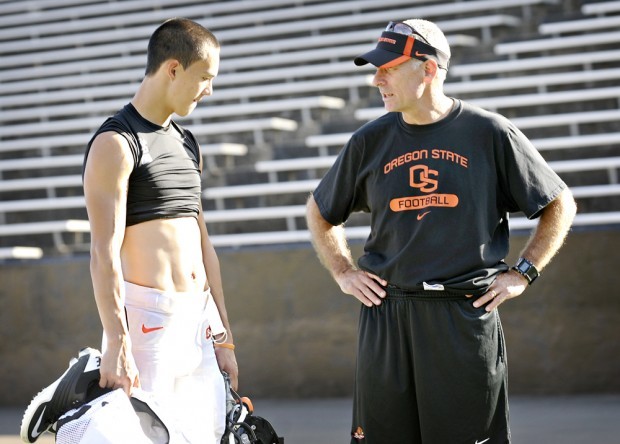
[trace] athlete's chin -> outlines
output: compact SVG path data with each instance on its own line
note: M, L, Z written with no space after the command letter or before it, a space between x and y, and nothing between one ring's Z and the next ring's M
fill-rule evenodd
M192 113L196 107L197 103L198 102L193 102L190 106L184 109L178 110L177 109L176 114L182 117L185 117Z

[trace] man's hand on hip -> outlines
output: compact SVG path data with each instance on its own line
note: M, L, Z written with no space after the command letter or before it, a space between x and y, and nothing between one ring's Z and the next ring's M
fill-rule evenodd
M387 285L387 282L374 274L365 271L352 269L344 272L335 277L336 280L342 291L346 294L352 295L368 307L381 304L382 300L387 295L383 287Z

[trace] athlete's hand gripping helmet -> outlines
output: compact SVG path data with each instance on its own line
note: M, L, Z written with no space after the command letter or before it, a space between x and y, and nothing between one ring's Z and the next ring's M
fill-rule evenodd
M223 372L225 382L227 399L226 430L221 440L221 444L284 444L284 439L278 436L272 426L268 421L261 417L253 415L253 406L249 398L245 397L241 397L231 388L230 379L227 373Z

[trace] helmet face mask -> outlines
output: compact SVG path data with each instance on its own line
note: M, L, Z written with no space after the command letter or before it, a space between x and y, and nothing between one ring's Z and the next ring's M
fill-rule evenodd
M230 380L227 374L223 372L225 382L227 399L226 426L225 432L221 440L221 444L284 444L283 438L279 437L269 422L265 419L259 416L253 415L253 407L251 401L245 397L241 397L234 391L230 385Z

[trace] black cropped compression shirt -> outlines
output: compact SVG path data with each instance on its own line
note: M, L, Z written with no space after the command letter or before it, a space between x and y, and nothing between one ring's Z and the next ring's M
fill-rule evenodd
M89 143L85 154L84 167L94 138L104 132L112 131L121 135L127 140L133 156L134 168L129 178L127 202L126 227L143 222L156 219L190 216L197 217L199 213L199 207L201 195L200 158L199 144L190 132L173 122L167 127L161 127L143 118L131 103L107 119L97 131Z

